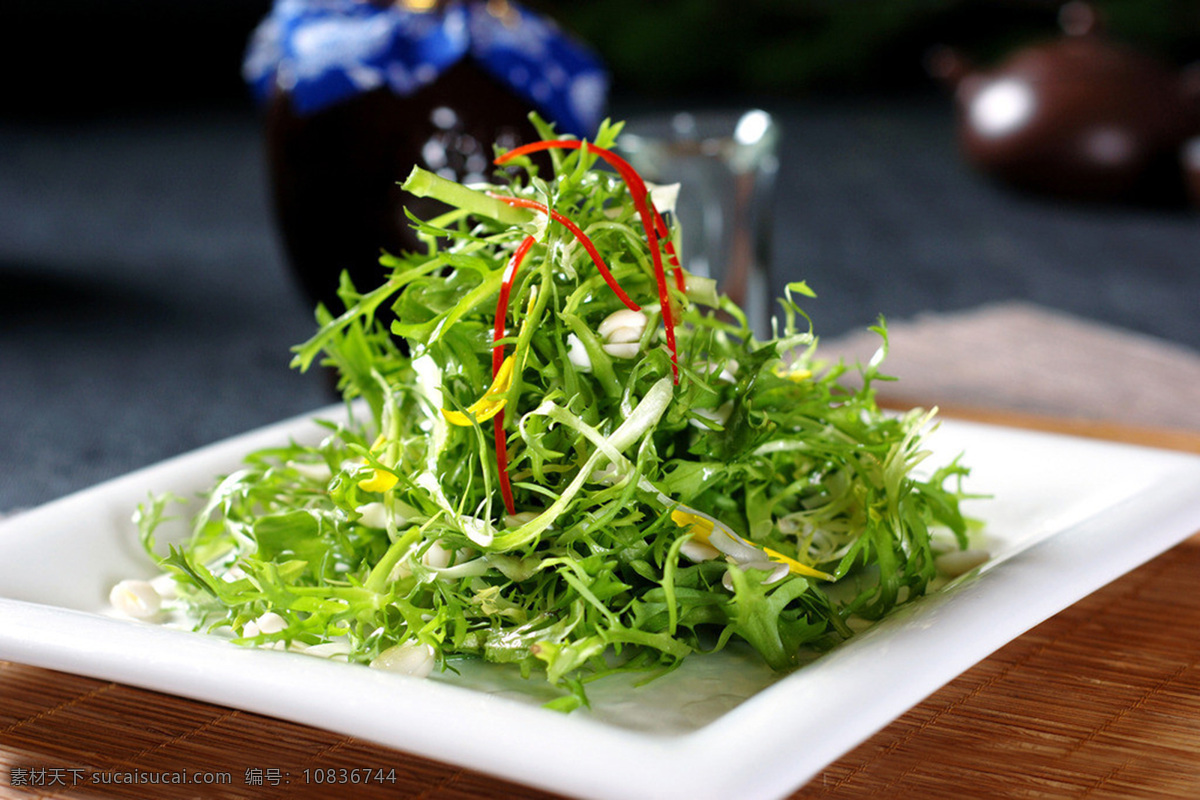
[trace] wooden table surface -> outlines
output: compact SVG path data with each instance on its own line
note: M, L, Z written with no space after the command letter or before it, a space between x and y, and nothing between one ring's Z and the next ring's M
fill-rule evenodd
M1199 534L1069 608L992 654L833 764L792 796L796 799L875 797L1200 798L1200 539ZM470 798L548 798L552 795L345 736L232 709L103 681L0 661L0 798L244 798L337 797L451 800ZM1200 452L1200 434L945 408L945 415ZM132 773L185 771L212 783L183 785L121 784ZM349 786L350 770L370 770L368 781Z

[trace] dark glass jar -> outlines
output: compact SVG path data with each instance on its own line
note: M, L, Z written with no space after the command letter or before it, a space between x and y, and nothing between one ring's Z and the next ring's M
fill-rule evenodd
M524 90L540 80L527 63L508 65L520 84L507 80L494 64L484 64L471 50L407 93L387 84L353 92L319 108L305 108L283 79L274 81L266 98L265 136L270 186L279 233L288 263L308 297L338 312L342 307L336 296L340 273L346 271L361 292L380 284L386 273L378 261L382 252L398 253L420 247L404 208L424 219L442 211L436 201L415 198L398 187L415 165L453 179L470 182L488 179L492 173L493 144L510 147L539 138L528 118L533 110L567 128ZM508 2L459 5L469 14L489 14L504 26L501 33L520 43L524 26L531 26L530 37L557 33L553 26ZM439 15L457 4L433 3L426 14ZM384 10L388 3L370 3ZM473 35L478 26L467 25Z

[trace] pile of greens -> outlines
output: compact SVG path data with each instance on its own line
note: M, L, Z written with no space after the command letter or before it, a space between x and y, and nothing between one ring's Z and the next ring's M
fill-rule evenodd
M157 560L176 577L180 596L203 629L230 629L240 644L278 643L382 666L415 645L444 668L463 657L515 664L564 690L555 706L568 709L586 701L585 683L616 670L668 670L690 654L744 640L778 671L791 668L802 648L825 648L852 635L854 620L873 620L924 591L936 574L930 532L946 529L965 547L967 528L958 508L965 469L957 461L917 477L928 413L884 414L874 400L880 358L860 368L851 389L844 366L818 363L810 322L795 300L812 294L802 282L789 285L772 339L757 341L741 311L704 279L662 279L674 251L651 252L637 181L602 161L621 127L606 124L589 146L548 150L554 175L542 175L527 154L510 155L491 187L464 187L416 169L405 188L446 202L453 209L432 221L413 220L429 251L382 257L391 274L382 286L362 294L343 278L344 314L318 309L319 331L296 349L295 366L332 365L352 412L317 445L293 443L253 453L208 494L187 542ZM144 504L137 515L149 553L171 497ZM538 202L579 226L581 239L559 218L505 198ZM612 280L604 276L584 240L593 244Z

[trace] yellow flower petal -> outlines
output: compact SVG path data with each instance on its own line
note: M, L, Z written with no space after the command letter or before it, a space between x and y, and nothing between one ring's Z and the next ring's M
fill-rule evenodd
M694 541L705 544L709 544L709 538L714 528L713 522L700 516L678 509L671 511L671 519L680 527L689 529Z
M798 367L786 366L782 364L778 364L773 367L773 373L779 377L798 383L803 382L811 378L813 374L810 370Z
M763 547L763 551L771 561L787 565L792 573L824 580L834 580L834 576L803 564L789 557L769 548Z
M760 546L728 532L735 537L736 541L750 548L760 550L769 560L787 565L791 573L826 580L834 580L834 576L806 565L772 549ZM714 528L713 521L699 515L676 508L671 513L672 521L692 534L693 541L709 544Z
M492 418L503 409L506 404L506 400L502 399L491 403L485 403L478 401L468 408L469 415L462 412L442 409L442 413L449 423L457 426L468 427L478 422L480 423Z
M370 477L359 481L358 486L365 491L376 492L384 492L394 487L398 481L398 477L391 472L375 469Z
M508 356L502 363L491 385L480 398L469 406L465 413L443 408L442 413L448 422L455 425L467 427L492 418L505 407L507 400L504 395L511 387L514 369L514 356Z

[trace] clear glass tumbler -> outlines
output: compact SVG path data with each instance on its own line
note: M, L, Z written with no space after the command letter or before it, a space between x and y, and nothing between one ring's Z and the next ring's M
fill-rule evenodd
M761 338L769 333L772 310L770 300L771 233L779 132L773 117L761 109L726 111L684 112L630 119L619 139L620 150L645 179L659 185L679 183L680 189L674 211L680 223L680 258L688 272L718 280L719 289L744 309L754 334Z

